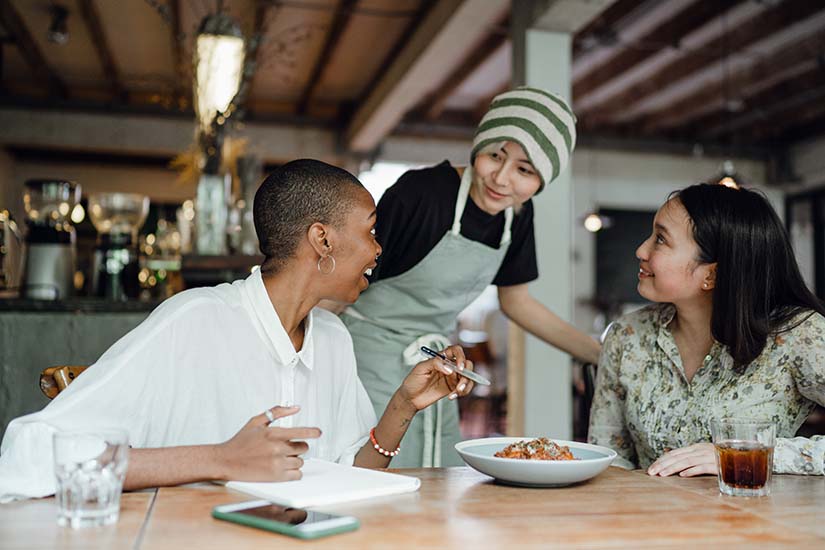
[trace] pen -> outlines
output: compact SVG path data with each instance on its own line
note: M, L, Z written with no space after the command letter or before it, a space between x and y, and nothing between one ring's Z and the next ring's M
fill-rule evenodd
M430 357L439 358L452 367L458 375L466 378L478 384L485 385L491 385L491 382L477 373L470 370L459 370L454 362L450 360L443 354L435 351L425 346L420 347L421 352Z

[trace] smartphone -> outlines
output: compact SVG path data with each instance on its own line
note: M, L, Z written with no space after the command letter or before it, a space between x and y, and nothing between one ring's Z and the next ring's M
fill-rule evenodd
M360 524L356 518L348 516L341 516L286 507L272 503L266 500L257 500L217 506L212 510L212 514L215 518L279 533L303 539L313 539L325 536L356 530Z

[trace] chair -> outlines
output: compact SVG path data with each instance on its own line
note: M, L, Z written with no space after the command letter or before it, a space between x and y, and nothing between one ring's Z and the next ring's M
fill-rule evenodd
M573 416L574 438L577 441L586 441L589 423L590 411L595 390L595 379L596 365L589 363L584 363L578 360L574 360L573 378Z
M53 399L87 368L87 366L65 366L61 365L44 369L40 376L40 389L49 399Z

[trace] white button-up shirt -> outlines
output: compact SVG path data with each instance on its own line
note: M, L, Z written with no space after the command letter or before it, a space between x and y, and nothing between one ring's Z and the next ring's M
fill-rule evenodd
M258 269L245 280L182 292L163 303L140 325L121 339L43 410L10 422L0 447L0 501L54 494L51 434L56 430L83 430L122 428L128 431L131 446L148 448L221 443L231 438L252 417L276 405L294 404L302 407L297 414L276 421L282 427L319 427L323 434L319 440L310 440L308 456L350 464L368 437L369 429L377 423L374 409L357 375L351 337L337 316L317 308L307 317L303 349L295 350L267 294Z

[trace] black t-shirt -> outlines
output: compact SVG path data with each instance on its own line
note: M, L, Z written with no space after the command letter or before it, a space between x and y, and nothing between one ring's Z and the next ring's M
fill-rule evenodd
M459 175L447 160L436 166L406 172L382 197L377 207L376 235L384 251L371 278L372 282L402 274L423 260L452 226L460 180ZM533 225L533 204L529 199L514 217L511 229L511 242L492 284L500 286L511 286L535 280L538 276ZM500 243L505 221L504 211L494 216L484 212L468 197L461 221L461 234L467 238L497 249Z

